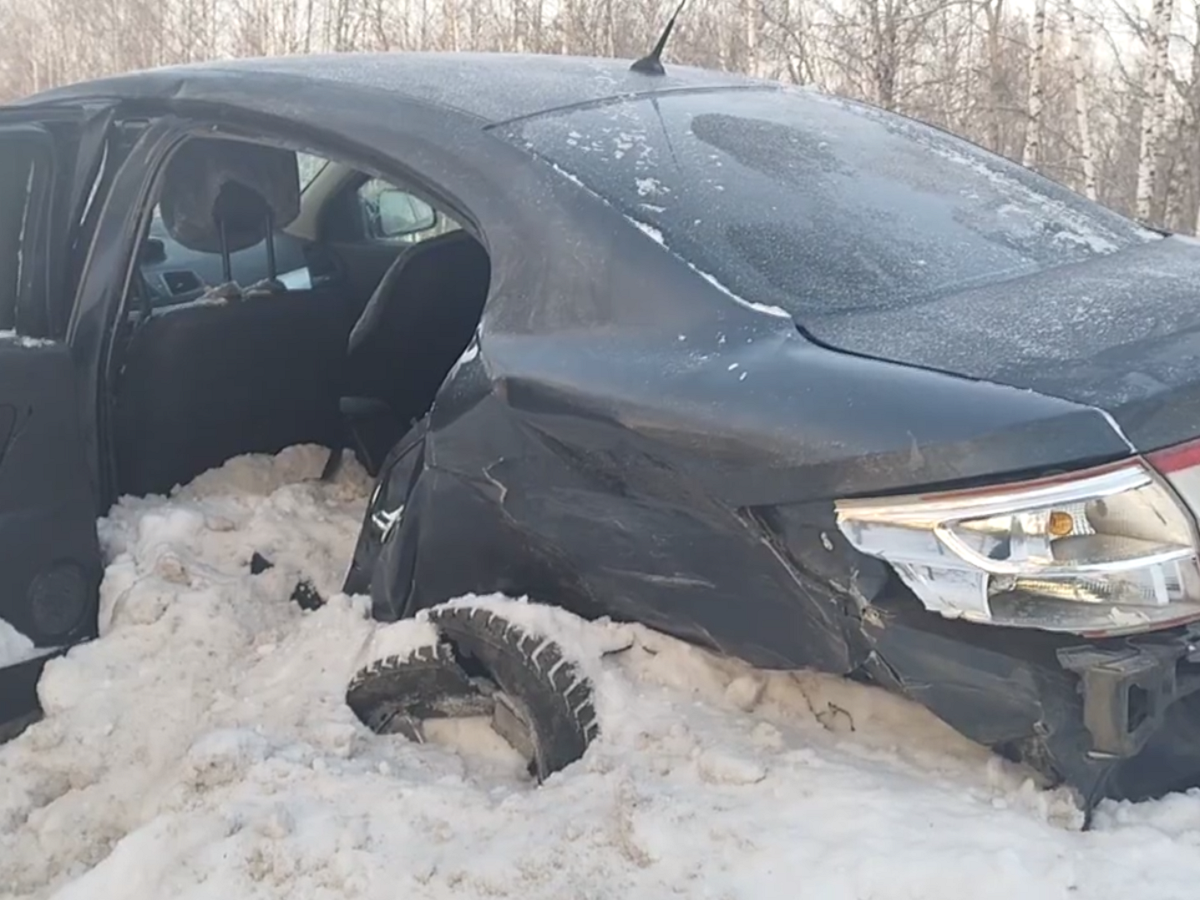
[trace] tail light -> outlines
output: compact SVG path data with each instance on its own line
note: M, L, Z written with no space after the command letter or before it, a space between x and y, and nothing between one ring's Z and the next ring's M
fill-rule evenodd
M1068 475L973 490L880 499L838 501L836 510L842 534L860 551L887 561L926 607L943 615L983 623L1098 636L1146 631L1200 618L1200 574L1194 518L1172 487L1184 474L1195 479L1200 499L1200 445L1193 454L1174 449L1148 459L1163 471L1162 475L1140 458Z

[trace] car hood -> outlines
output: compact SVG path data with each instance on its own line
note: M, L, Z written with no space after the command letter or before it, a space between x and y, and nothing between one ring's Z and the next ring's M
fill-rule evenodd
M942 296L928 302L880 312L862 311L807 317L797 324L809 337L834 349L1034 391L1105 410L1139 451L1153 450L1200 434L1200 240L1174 235L1089 261Z

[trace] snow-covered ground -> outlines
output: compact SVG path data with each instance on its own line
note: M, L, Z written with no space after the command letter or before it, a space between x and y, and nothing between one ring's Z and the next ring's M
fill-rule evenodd
M40 690L48 717L0 750L0 898L58 897L103 900L224 900L346 898L749 898L1038 900L1042 898L1191 898L1200 890L1200 793L1135 806L1107 804L1088 834L1066 795L1036 790L1023 771L992 759L915 706L873 689L817 675L764 675L638 628L578 624L574 642L594 650L633 641L631 650L605 657L597 678L602 735L583 760L536 789L523 779L513 753L478 722L443 727L432 745L372 736L342 702L345 685L373 633L364 600L337 597L318 611L304 612L287 599L298 575L309 575L326 596L336 594L370 486L354 466L331 485L316 482L324 452L299 447L274 458L239 458L167 499L126 500L100 525L110 564L103 589L103 637L48 665ZM255 550L276 564L256 577L247 566Z

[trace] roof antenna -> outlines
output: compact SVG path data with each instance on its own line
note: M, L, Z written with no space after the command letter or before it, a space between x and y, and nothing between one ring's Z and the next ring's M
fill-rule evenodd
M661 61L661 56L678 18L688 0L680 0L680 3L666 25L653 50L646 56L636 61L631 66L629 70L643 74L658 76L665 75L665 70Z

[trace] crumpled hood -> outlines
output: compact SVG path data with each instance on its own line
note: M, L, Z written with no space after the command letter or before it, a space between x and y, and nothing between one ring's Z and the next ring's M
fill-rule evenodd
M811 337L835 349L1035 391L1106 410L1137 449L1147 452L1200 434L1200 241L1175 235L1090 261L938 297L932 301L881 312L853 312L815 316L798 323Z

